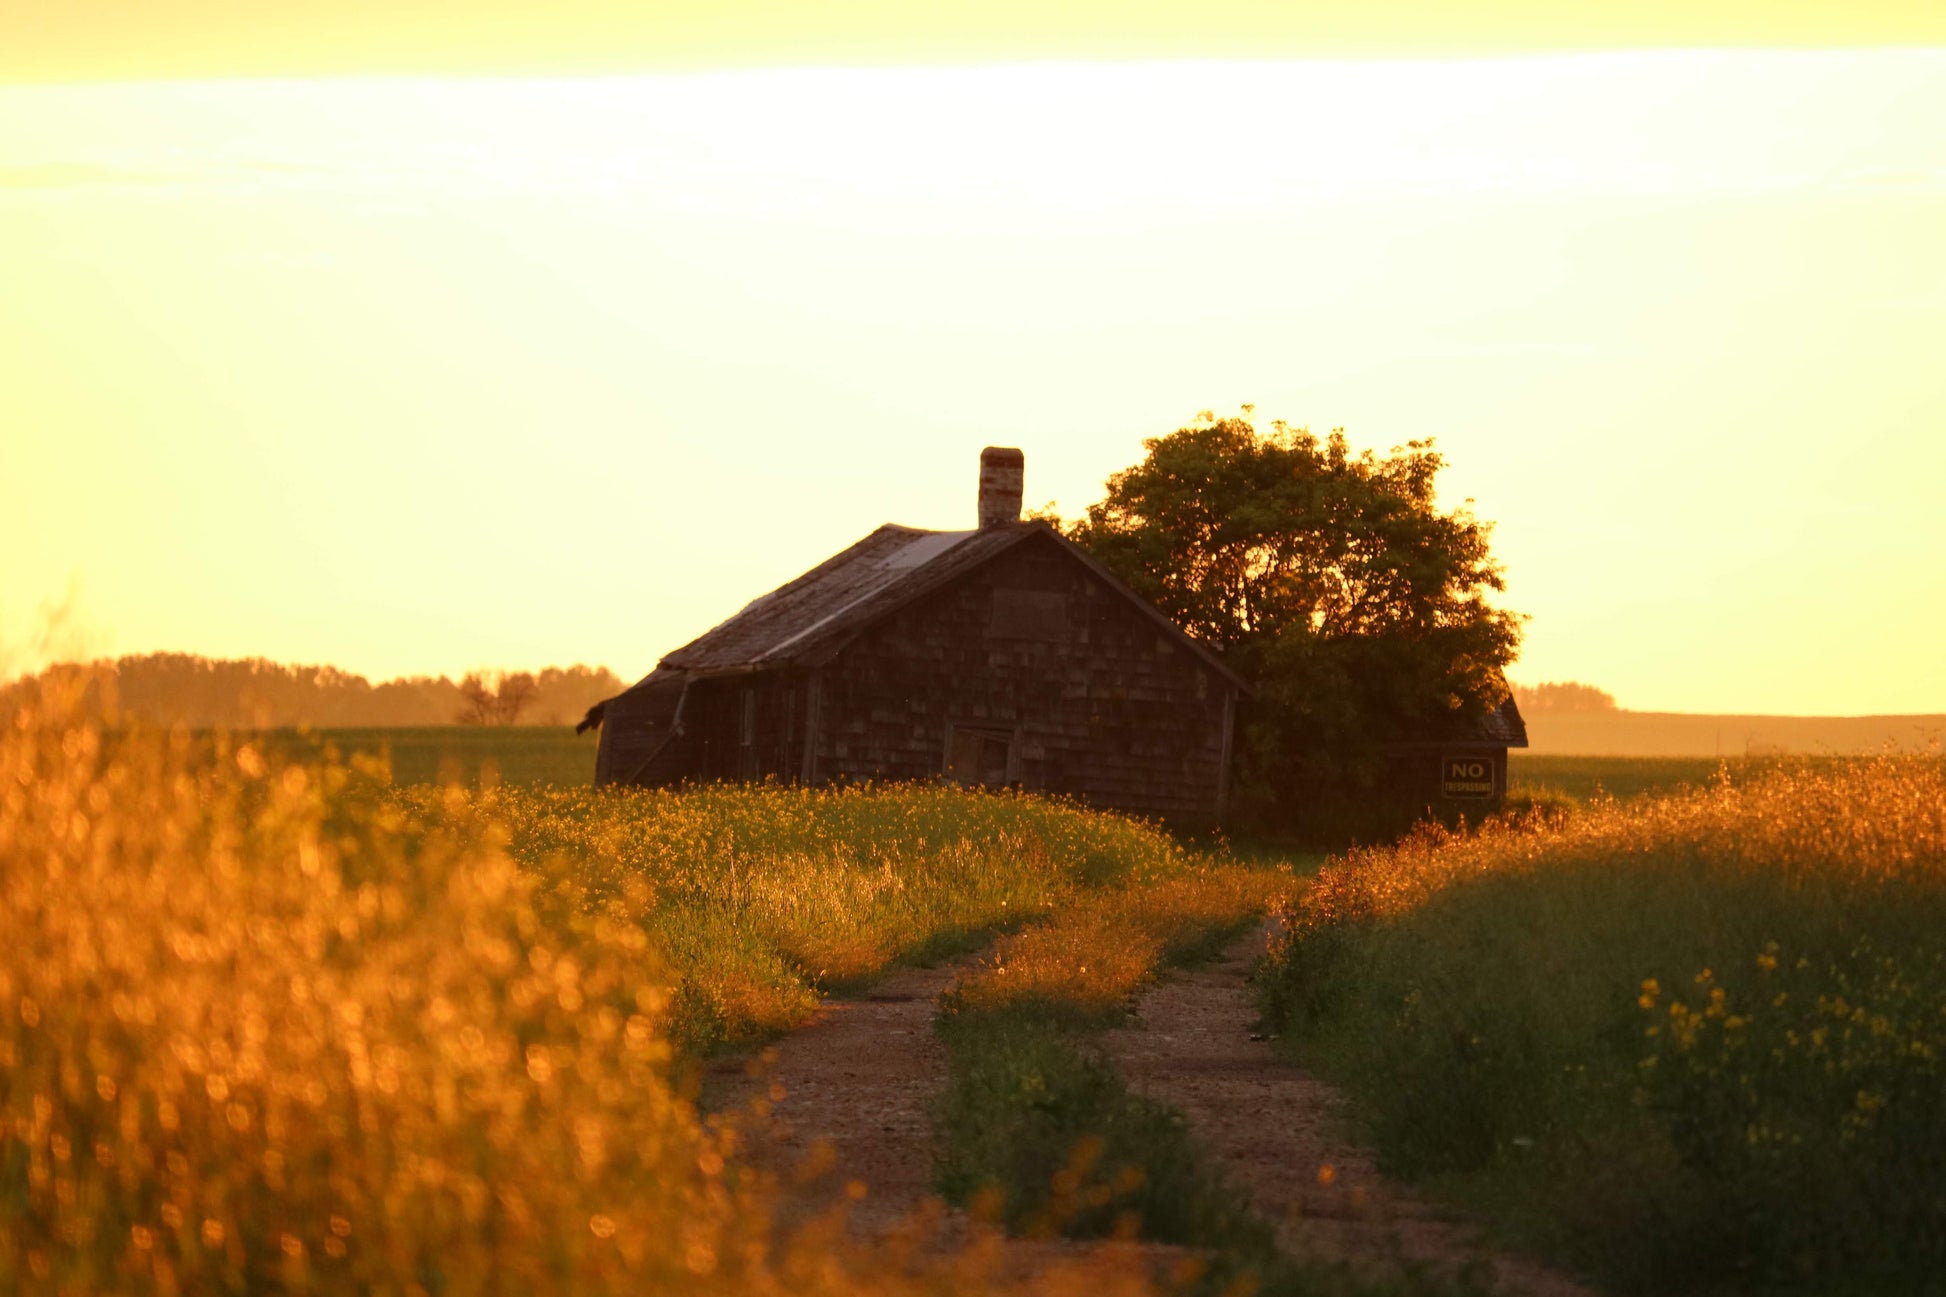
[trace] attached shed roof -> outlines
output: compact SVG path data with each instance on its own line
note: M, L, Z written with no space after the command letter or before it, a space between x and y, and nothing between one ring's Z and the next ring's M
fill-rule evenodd
M855 634L927 593L1021 543L1042 536L1062 548L1232 683L1245 690L1249 686L1210 649L1194 640L1085 553L1043 521L1029 521L977 531L933 531L888 524L781 587L749 603L733 617L661 659L660 668L710 676L828 662Z
M1528 738L1525 724L1511 693L1499 707L1485 714L1477 723L1482 738L1504 742L1511 747L1528 747Z
M1498 707L1481 711L1457 709L1428 723L1422 736L1392 745L1401 748L1452 747L1459 748L1526 748L1529 744L1525 723L1510 692Z

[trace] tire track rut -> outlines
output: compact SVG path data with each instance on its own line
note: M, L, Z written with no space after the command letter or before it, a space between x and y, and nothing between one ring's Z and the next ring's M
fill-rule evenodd
M1268 924L1233 943L1217 962L1174 975L1141 998L1137 1025L1105 1032L1100 1045L1135 1089L1178 1108L1218 1172L1275 1231L1279 1246L1295 1259L1345 1263L1355 1271L1378 1277L1414 1271L1492 1276L1499 1291L1531 1297L1593 1297L1592 1289L1537 1262L1493 1250L1480 1241L1477 1230L1451 1218L1379 1175L1369 1154L1340 1133L1341 1098L1331 1087L1281 1058L1253 1028L1257 1016L1247 979L1271 932Z

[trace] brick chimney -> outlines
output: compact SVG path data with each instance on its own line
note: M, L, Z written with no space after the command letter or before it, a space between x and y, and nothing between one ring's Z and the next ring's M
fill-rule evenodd
M1023 500L1024 455L1018 448L988 447L981 452L978 504L978 524L982 531L1018 522Z

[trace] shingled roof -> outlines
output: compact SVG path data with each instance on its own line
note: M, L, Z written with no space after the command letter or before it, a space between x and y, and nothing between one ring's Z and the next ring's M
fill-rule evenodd
M1483 711L1456 709L1428 723L1421 737L1396 743L1391 746L1404 748L1443 747L1528 747L1529 742L1524 721L1510 692L1499 706Z
M783 586L749 603L734 616L663 658L658 669L712 675L821 664L835 655L851 638L871 624L1007 550L1039 536L1055 542L1240 689L1249 687L1212 649L1189 638L1176 625L1044 521L1026 521L971 531L931 531L889 523Z
M1488 712L1477 721L1478 733L1485 742L1502 742L1511 747L1528 747L1528 739L1525 723L1510 692L1507 697L1498 708Z

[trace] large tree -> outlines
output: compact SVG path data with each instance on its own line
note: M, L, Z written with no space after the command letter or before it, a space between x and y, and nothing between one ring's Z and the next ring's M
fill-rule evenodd
M1384 744L1422 735L1459 713L1499 706L1508 694L1503 671L1516 655L1523 617L1492 605L1489 595L1504 590L1502 569L1489 550L1490 525L1477 520L1468 504L1443 512L1436 502L1435 479L1444 462L1430 441L1413 441L1386 454L1352 450L1341 430L1322 438L1279 421L1261 433L1244 414L1219 420L1205 414L1193 425L1145 442L1145 459L1108 479L1106 496L1067 532L1196 638L1218 646L1257 688L1242 747L1243 788L1261 808L1281 802L1279 789L1294 780L1344 791L1375 772Z

